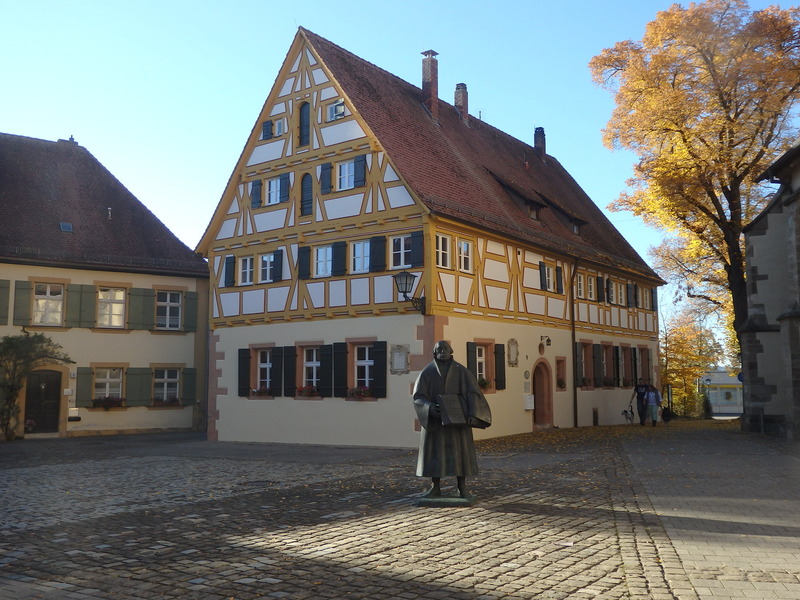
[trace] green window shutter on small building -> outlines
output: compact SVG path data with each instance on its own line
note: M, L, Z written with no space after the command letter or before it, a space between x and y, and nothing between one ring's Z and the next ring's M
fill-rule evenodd
M32 283L28 281L16 281L15 286L14 305L13 324L17 326L25 326L30 325L31 313L31 305Z
M197 370L194 368L184 368L182 373L183 377L182 386L182 391L181 395L183 402L188 404L193 403L197 400L196 394L197 384L196 380L197 374Z
M92 407L93 387L93 372L91 368L87 367L77 367L76 388L76 407Z
M8 323L9 308L10 288L10 280L0 280L0 325L7 325Z
M184 295L184 304L183 327L184 331L189 332L193 332L197 331L198 305L198 292L186 292Z
M153 373L150 368L128 368L125 373L126 381L125 395L126 401L126 406L130 407L135 406L148 406L152 405L152 389Z
M68 284L67 288L66 311L66 318L65 323L67 327L78 327L91 328L95 326L96 322L96 287L92 285Z
M155 293L153 289L133 288L129 292L129 310L128 325L129 329L150 330L154 329Z

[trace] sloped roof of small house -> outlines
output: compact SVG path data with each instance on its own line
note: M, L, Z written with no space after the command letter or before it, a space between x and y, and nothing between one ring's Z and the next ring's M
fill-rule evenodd
M308 42L380 142L404 179L432 213L458 220L560 253L564 253L599 264L631 271L659 283L663 282L617 230L577 183L554 157L539 153L531 146L471 116L466 122L454 106L438 99L438 119L434 119L424 104L423 90L301 27L299 32ZM543 206L538 221L530 218L526 203ZM572 224L579 224L579 235L573 232Z
M89 152L72 140L49 141L0 133L0 261L119 271L208 277L207 263L181 241L127 189Z

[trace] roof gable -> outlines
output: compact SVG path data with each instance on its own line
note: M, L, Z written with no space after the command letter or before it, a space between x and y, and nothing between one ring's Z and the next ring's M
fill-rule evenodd
M171 274L206 277L208 273L205 261L184 244L85 149L72 140L48 141L0 133L0 260L62 265L72 267Z

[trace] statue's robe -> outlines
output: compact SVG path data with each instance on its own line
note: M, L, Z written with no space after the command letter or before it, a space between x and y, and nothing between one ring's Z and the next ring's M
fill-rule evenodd
M421 477L472 476L479 474L471 426L442 426L441 419L431 415L431 407L437 404L439 396L445 394L460 394L464 400L463 404L468 422L474 426L487 427L491 422L490 410L473 374L462 365L452 360L447 366L434 360L422 370L415 384L413 399L416 412L422 427L416 475Z

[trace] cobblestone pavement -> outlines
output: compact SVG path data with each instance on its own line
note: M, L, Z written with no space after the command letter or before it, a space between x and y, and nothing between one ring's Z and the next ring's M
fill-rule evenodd
M416 452L395 449L343 448L209 442L194 434L127 436L108 438L32 439L0 445L0 598L11 600L61 600L183 598L215 600L359 598L373 600L459 599L718 599L723 598L800 599L800 456L798 446L744 434L725 424L678 422L666 428L608 427L540 432L480 443L481 475L468 483L479 501L471 508L434 508L415 505L426 482L413 476Z

